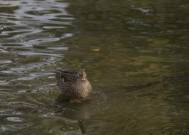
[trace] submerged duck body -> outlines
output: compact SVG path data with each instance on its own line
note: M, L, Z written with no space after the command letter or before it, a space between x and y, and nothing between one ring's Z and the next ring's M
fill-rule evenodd
M89 96L90 93L92 89L92 87L86 76L86 74L85 70L82 70L78 72L73 71L69 71L57 70L56 72L56 76L57 84L59 88L63 93L66 96L72 98L80 99L84 99Z

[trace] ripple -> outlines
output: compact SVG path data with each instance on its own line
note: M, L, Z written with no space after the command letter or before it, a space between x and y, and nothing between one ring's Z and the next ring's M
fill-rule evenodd
M7 53L9 52L5 50L0 48L0 52L3 53Z
M66 33L66 35L65 33L63 37L65 38L69 38L74 36L73 33Z
M16 79L19 80L32 80L36 78L37 77L33 77L29 76L31 77L23 77Z
M29 76L25 77L21 77L16 80L23 80L28 81L26 80L31 80L44 76L48 76L54 74L52 73L37 73L33 74L29 74Z
M0 127L0 131L4 132L10 129L5 126L1 125Z
M18 6L20 2L14 1L0 1L0 7L11 7Z
M11 0L9 1L0 1L0 7L1 11L0 16L0 36L1 40L0 45L0 51L1 55L0 64L2 68L0 72L1 73L0 82L1 87L0 92L0 115L2 119L0 127L0 134L5 132L6 134L20 130L29 130L33 128L26 129L24 128L30 126L34 123L38 126L36 123L35 116L39 116L47 113L44 117L54 117L54 109L46 106L48 104L53 104L55 95L47 96L49 89L53 90L55 84L51 82L54 78L53 70L57 62L62 60L64 57L63 51L67 51L69 49L64 45L67 43L62 43L63 40L74 36L73 32L72 23L75 18L66 9L70 4L55 0L45 0L41 1L37 0L21 1L15 1ZM34 114L30 112L36 112ZM30 114L26 116L25 114Z
M12 61L10 60L0 60L0 64L5 64L12 63Z
M23 122L25 120L23 118L17 117L7 117L7 119L6 117L7 121L12 122Z
M8 84L7 80L0 80L0 85L7 85Z
M35 52L37 53L31 52L22 52L18 53L19 55L24 56L38 56L36 55L43 56L50 56L61 57L61 55L59 54L45 53L39 53Z
M35 34L42 32L42 30L36 29L32 29L30 30L21 30L19 31L23 33L21 34L17 34L14 36L10 38L13 39L21 38ZM15 32L19 32L17 31L13 31L12 33Z
M59 38L41 38L39 39L35 39L23 42L23 44L27 45L31 45L30 46L35 44L46 43L51 42L58 41L61 39Z
M68 50L68 47L49 47L46 49L57 50Z
M67 27L61 26L43 26L44 29L65 29Z
M58 13L45 13L45 11L48 12L46 11L50 12L49 10L53 11L52 10L56 11L55 10L59 12L61 12L61 14L65 15L69 15L65 9L65 8L69 6L68 5L67 3L58 3L54 1L50 2L49 0L49 2L45 1L44 2L40 1L42 2L36 4L31 1L31 3L25 4L24 3L24 7L22 3L19 9L14 12L21 18L26 18L24 17L31 18L33 19L31 20L36 20L44 22L50 21L48 20L56 18L57 14ZM37 12L34 12L35 11Z

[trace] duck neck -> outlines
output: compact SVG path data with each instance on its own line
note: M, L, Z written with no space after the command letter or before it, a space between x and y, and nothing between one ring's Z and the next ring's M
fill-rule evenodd
M78 80L85 81L88 79L83 77Z

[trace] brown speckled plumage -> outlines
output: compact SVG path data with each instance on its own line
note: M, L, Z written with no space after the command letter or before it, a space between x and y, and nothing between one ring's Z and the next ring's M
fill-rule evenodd
M64 95L72 98L81 99L85 99L90 93L92 88L91 85L86 76L86 74L85 70L82 70L78 72L73 71L69 71L57 70L56 72L56 76L57 84L59 88L60 89L61 89Z

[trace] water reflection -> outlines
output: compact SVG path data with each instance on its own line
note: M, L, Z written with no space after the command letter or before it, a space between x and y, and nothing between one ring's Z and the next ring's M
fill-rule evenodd
M1 112L0 133L6 134L11 133L17 134L17 133L21 134L35 130L32 134L36 134L40 132L38 129L43 125L43 116L52 117L52 115L47 115L48 113L53 114L53 106L54 100L57 95L53 91L55 85L53 81L54 77L53 69L57 66L55 63L63 59L63 52L68 50L68 47L63 44L62 41L73 36L72 32L72 22L75 18L70 14L68 13L66 9L69 5L68 3L49 0L42 1L32 0L27 1L1 1L0 8L1 13L0 14L1 19L0 24L0 36L1 40L0 47L1 56L0 61L1 68L0 81L1 90L0 88ZM53 131L44 131L47 132L57 132L57 130ZM45 97L48 94L52 96ZM47 110L48 106L52 108ZM39 120L37 122L35 118Z
M64 99L63 95L59 95L56 101L57 101L57 104L56 113L61 113L61 116L74 123L78 123L78 127L79 127L82 134L86 133L86 130L84 125L84 121L90 118L91 116L90 110L91 111L90 109L89 111L89 105L87 105L84 103L70 103L69 99ZM62 100L63 99L65 100Z
M96 115L101 112L103 112L108 109L106 108L110 105L108 105L107 97L101 93L95 92L95 93L93 92L89 98L89 99L86 100L81 102L70 102L70 99L69 99L62 94L59 95L56 100L56 105L55 112L59 114L68 121L73 122L71 123L77 124L80 129L80 132L83 134L89 131L87 130L88 125L86 125L86 121L87 121L92 117Z

